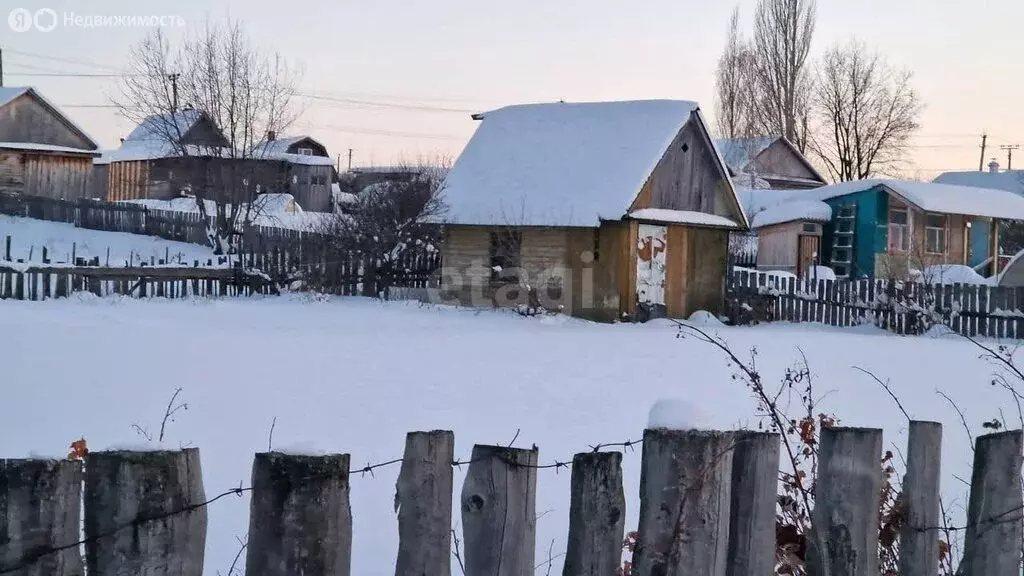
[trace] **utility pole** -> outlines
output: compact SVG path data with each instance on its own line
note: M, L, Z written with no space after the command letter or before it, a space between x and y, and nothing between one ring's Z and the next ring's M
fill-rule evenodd
M172 82L172 108L171 112L175 114L178 110L178 80L180 77L180 73L173 73L168 75L168 79Z
M3 63L3 55L2 48L0 48L0 87L4 86Z
M1013 151L1020 149L1020 144L1014 144L1012 145L1001 145L1000 149L1006 151L1008 155L1008 159L1007 170L1012 170L1012 159Z
M348 152L348 171L351 172L352 167L353 149L349 147Z
M985 156L987 141L987 134L983 132L982 136L981 147L981 156L979 162L979 171L984 171L984 164Z

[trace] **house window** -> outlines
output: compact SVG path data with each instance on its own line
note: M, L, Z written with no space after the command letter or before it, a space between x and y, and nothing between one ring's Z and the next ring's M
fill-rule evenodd
M947 244L948 216L939 214L927 214L925 226L925 247L926 253L933 254L947 254Z
M909 249L910 233L910 214L906 207L890 207L888 229L888 250L892 252L907 252Z
M521 232L503 230L490 233L490 256L491 280L506 283L515 284L519 282L518 274L520 265L521 249Z
M312 156L314 151L310 148L306 147L301 147L297 149L297 153L300 155Z
M315 174L310 177L310 181L311 185L316 186L321 186L326 184L326 177L321 174Z

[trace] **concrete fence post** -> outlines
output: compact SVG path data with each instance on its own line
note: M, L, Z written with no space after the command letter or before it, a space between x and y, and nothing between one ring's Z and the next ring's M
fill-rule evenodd
M93 452L87 456L85 470L85 516L86 562L89 576L119 576L130 574L153 576L203 576L207 516L199 450L194 448L178 451L132 452L127 451Z
M616 576L621 564L625 517L625 503L620 452L592 452L575 454L572 465L568 542L562 576Z
M538 450L517 449L499 446L475 445L461 495L465 571L467 576L527 576L535 573L536 519L536 487Z
M346 454L319 456L293 455L278 453L261 453L255 455L252 473L252 486L246 566L246 576L291 576L303 574L315 574L319 576L349 576L351 568L352 522L349 492L350 456Z
M452 535L454 435L452 431L410 432L407 437L401 470L396 485L395 503L399 527L399 546L395 576L450 575Z
M776 542L776 508L779 479L780 457L780 438L779 434L742 431L735 434L735 446L733 451L727 576L769 575L773 572L775 564Z
M639 575L688 576L726 576L729 533L734 437L731 433L713 431L650 429L645 431L641 471L639 525L637 543L634 555L634 573Z
M942 425L935 422L912 421L910 424L905 478L902 487L904 511L904 522L900 532L899 576L938 576L940 557L939 553L940 495Z
M883 432L878 429L826 427L821 430L815 498L808 555L808 574L835 576L878 576L878 537L882 474L881 467Z
M0 460L0 573L9 573L15 576L80 576L83 572L83 562L77 546L57 552L52 552L59 548L73 545L80 540L80 519L83 472L81 462L65 460Z
M977 437L975 452L962 563L964 576L1019 576L1021 572L1021 559L1020 548L1024 533L1022 522L1022 497L1021 472L1023 443L1021 430L1013 430Z

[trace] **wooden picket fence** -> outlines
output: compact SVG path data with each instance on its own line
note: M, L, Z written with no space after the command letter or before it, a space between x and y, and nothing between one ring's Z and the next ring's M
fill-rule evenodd
M922 334L937 325L942 325L959 334L972 337L1024 339L1024 288L996 287L966 284L931 284L885 280L816 280L777 276L761 272L736 271L732 275L727 286L727 314L736 324L753 324L763 322L808 322L840 327L871 325L903 335Z
M452 431L408 433L402 459L353 470L349 454L317 456L268 452L254 455L251 484L209 498L204 490L199 450L86 453L83 460L0 460L0 523L8 540L0 551L0 573L81 575L80 542L89 574L145 573L150 576L203 576L208 506L226 496L251 493L250 518L244 573L271 576L350 575L353 530L350 475L401 462L395 501L399 538L396 575L450 574L455 550L467 576L536 573L537 473L571 466L568 462L540 465L537 450L475 444L469 462L455 461ZM781 440L777 434L745 431L720 432L655 429L644 431L636 547L632 559L633 574L707 574L764 575L776 573L776 506ZM879 514L882 484L883 430L835 427L822 429L807 559L807 573L864 576L879 575ZM965 576L1019 573L1024 525L1020 467L1024 436L1018 429L977 437L961 564ZM564 575L614 576L621 570L626 507L621 452L589 450L572 457ZM897 572L902 576L936 576L940 558L940 482L941 424L927 422L910 423ZM463 534L460 550L453 549L454 467L468 465L458 504ZM84 507L84 532L78 522Z

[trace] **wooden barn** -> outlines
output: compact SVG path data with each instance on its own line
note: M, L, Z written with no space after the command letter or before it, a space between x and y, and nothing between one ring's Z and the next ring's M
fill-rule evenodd
M97 143L57 108L31 87L1 87L0 92L0 192L16 193L60 199L78 199L89 195L93 159L99 155Z
M717 314L723 311L729 230L746 229L747 220L738 201L726 166L717 152L697 104L683 101L654 100L594 103L560 103L511 106L473 117L482 122L447 176L442 193L448 211L444 221L442 252L442 298L468 306L538 306L596 320L643 320L664 316L681 318L703 309Z
M333 212L331 185L335 168L325 146L309 136L297 136L285 138L279 138L272 132L258 145L253 155L254 159L270 165L265 182L261 183L264 191L275 193L290 194L303 210L317 212Z

